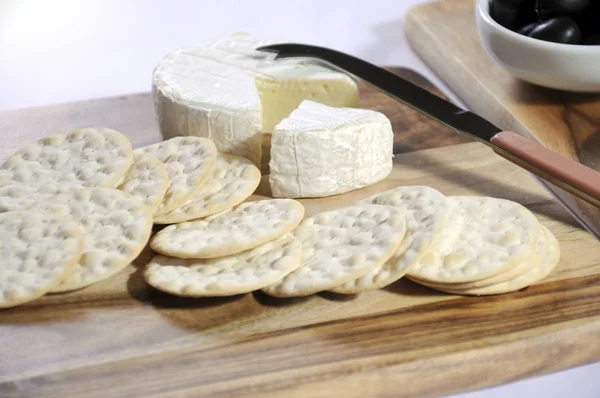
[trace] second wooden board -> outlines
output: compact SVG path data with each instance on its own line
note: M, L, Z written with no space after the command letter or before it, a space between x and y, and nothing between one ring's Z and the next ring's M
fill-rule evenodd
M475 0L442 0L416 6L409 11L405 19L405 33L413 48L423 59L471 109L504 130L510 130L535 139L547 147L594 169L600 170L600 96L568 93L535 86L516 79L492 60L485 50L478 36L475 18ZM560 189L548 184L559 199L565 203L588 229L600 236L600 210L574 197Z

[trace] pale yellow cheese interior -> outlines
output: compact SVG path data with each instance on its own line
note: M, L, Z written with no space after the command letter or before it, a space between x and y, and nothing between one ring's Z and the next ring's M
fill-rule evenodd
M262 133L271 133L279 122L290 115L304 100L311 100L326 105L336 107L357 107L359 98L356 84L351 78L341 79L339 74L324 74L323 78L299 79L277 79L259 76L255 81L261 101L262 113Z

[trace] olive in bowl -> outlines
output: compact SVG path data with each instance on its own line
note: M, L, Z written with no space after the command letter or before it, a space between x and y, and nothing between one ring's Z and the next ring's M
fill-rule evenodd
M504 27L523 35L537 39L556 43L594 45L595 41L587 38L600 33L600 1L584 0L489 0L489 14L492 19Z
M600 42L600 32L594 33L596 28L600 28L600 23L595 23L591 30L581 22L581 13L574 12L569 16L553 16L545 20L538 20L539 16L534 16L532 20L522 19L518 24L509 28L502 25L491 16L491 0L477 0L476 9L477 27L480 39L487 53L502 67L515 77L537 85L562 90L581 92L600 92L600 46L590 44ZM577 41L577 31L564 34L565 19L557 25L563 28L562 35L558 35L555 30L557 22L552 22L549 28L545 23L551 19L567 17L577 22L580 32L580 44L571 44L535 38L529 35L540 35L540 31L548 37L558 41L557 36L568 41ZM520 6L529 7L537 1L523 0ZM518 32L530 24L525 35ZM600 3L594 0L586 9ZM528 15L527 8L519 15ZM516 4L519 0L505 0Z
M535 24L527 34L530 37L551 42L569 44L579 44L582 39L582 33L575 20L567 16L562 16L549 19Z

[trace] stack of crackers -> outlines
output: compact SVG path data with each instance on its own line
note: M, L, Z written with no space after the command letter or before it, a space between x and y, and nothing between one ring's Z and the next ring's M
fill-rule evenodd
M132 262L146 246L151 236L153 223L197 218L212 214L239 204L257 188L261 173L248 160L218 153L212 140L198 137L179 137L134 151L129 140L122 133L106 128L84 128L50 136L31 143L10 157L0 168L0 233L6 237L0 244L0 254L4 260L0 270L0 307L10 307L30 301L47 293L67 292L83 288L114 275Z
M545 278L557 264L561 253L556 238L524 206L507 200L485 197L448 197L428 186L399 187L364 199L354 205L304 218L304 206L294 199L273 199L245 202L257 188L262 174L248 159L220 153L210 139L198 137L177 137L133 151L130 141L119 132L104 128L85 128L51 136L26 145L6 161L0 169L0 255L4 260L0 269L0 308L15 306L49 293L67 292L83 288L114 275L131 263L148 243L157 254L143 270L147 284L170 294L193 297L236 295L258 290L276 297L304 296L324 291L351 294L382 288L405 276L415 282L434 289L455 294L479 295L504 293L520 289ZM152 236L152 224L168 224L165 228Z

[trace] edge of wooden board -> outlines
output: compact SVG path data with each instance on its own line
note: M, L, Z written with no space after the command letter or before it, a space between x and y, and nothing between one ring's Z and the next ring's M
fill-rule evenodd
M498 325L477 315L486 308L485 302L471 298L462 298L384 313L346 319L341 330L337 322L328 322L239 338L217 347L178 347L171 350L69 370L60 371L0 384L0 394L4 397L20 397L35 392L36 397L79 397L84 393L89 397L154 396L159 392L161 397L203 396L276 397L331 397L333 391L348 398L371 396L389 396L391 390L397 397L426 397L459 393L544 374L570 367L600 357L600 345L592 344L600 335L600 301L589 296L590 290L596 295L599 276L581 289L565 289L557 282L534 286L527 294L521 294L508 304L506 312L515 319L508 327L512 332L502 335L495 334ZM528 307L537 305L538 295L555 294L562 300L555 308L547 308L543 325L529 328ZM400 332L414 324L420 327L424 323L431 325L428 332L447 343L432 348L415 334ZM473 319L482 338L474 343L464 336L456 320ZM571 319L556 324L551 321L560 311L572 311ZM419 318L405 323L402 314L416 309L420 314ZM305 366L295 366L294 356L306 355ZM354 356L340 357L353 344ZM164 380L166 363L169 368L169 381ZM587 302L585 312L576 307ZM260 357L252 348L262 347ZM408 354L402 351L402 347L411 347ZM241 347L243 354L232 354Z
M415 6L408 10L404 22L404 33L412 49L448 86L451 90L475 112L486 118L501 128L513 131L536 140L565 156L581 162L574 150L571 137L560 135L542 139L534 134L527 125L517 118L498 98L494 91L490 90L454 53L451 47L444 45L439 38L427 25L436 26L436 22L430 20L437 14L451 15L455 13L472 14L472 23L464 23L461 27L475 30L475 2L471 0L442 0ZM554 194L555 198L591 233L600 239L600 209L581 200L561 189L540 179L543 185ZM498 81L508 80L512 86L518 83L516 79L512 79L507 72L493 62L480 43L477 34L467 33L470 51L474 51L486 58L484 67L487 73L495 75ZM527 94L541 99L542 95L527 88ZM553 118L545 123L545 127L550 128L556 122ZM548 95L555 97L557 93L546 90L542 91ZM588 164L591 156L587 156ZM470 82L465 84L460 82Z

